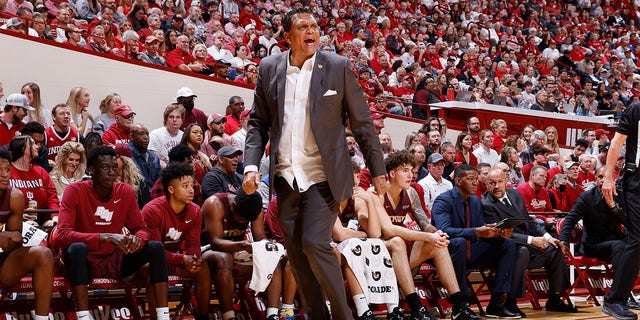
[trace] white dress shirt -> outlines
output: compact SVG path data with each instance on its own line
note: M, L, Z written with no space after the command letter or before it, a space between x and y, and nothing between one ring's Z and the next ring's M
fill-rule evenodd
M282 133L278 151L278 161L275 167L275 176L282 176L293 189L295 179L299 192L305 192L313 185L327 180L320 152L311 128L309 111L310 103L309 97L311 78L316 57L315 55L303 63L302 68L290 65L289 59L287 63L284 109Z
M429 173L426 177L418 181L418 184L423 187L424 193L424 200L425 204L430 211L436 198L441 194L449 190L453 189L453 184L449 181L441 177L441 181L439 182L435 180L433 176Z

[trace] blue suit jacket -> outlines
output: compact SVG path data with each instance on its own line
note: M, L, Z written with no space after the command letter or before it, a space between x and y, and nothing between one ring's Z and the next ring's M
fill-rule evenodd
M473 195L469 197L470 221L471 228L466 228L465 209L464 203L465 199L460 193L457 187L438 196L435 201L432 207L432 222L435 227L448 234L450 238L464 238L470 240L476 240L475 228L480 227L486 224L480 199Z

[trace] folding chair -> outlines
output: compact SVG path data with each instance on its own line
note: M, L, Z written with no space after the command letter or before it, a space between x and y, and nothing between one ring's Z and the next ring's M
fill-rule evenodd
M428 306L436 308L441 318L447 317L451 312L452 304L447 300L448 293L437 276L436 268L432 265L427 263L422 263L418 272L420 282L416 281L416 286L419 293L419 297L423 300L426 300Z

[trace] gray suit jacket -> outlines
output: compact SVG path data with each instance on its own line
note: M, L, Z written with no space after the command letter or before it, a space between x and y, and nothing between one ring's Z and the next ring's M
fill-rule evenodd
M341 202L351 196L353 184L353 171L346 143L345 132L347 120L361 149L368 168L374 177L386 174L378 137L372 122L371 115L353 71L349 67L349 61L339 55L318 51L312 73L309 98L310 104L309 116L313 133L321 154L327 179L335 201ZM274 167L278 160L277 153L282 132L286 81L286 70L289 51L265 58L261 61L247 133L244 160L246 165L259 165L266 145L270 139L270 185L273 186ZM330 96L323 96L330 89L338 93Z
M495 198L488 192L483 195L482 200L483 209L487 224L488 223L495 223L507 218L529 218L528 212L523 199L519 192L515 189L507 188L506 191L507 196L512 206L508 207L502 202ZM528 236L543 236L546 232L543 227L538 224L532 219L531 219L513 228L515 229L511 238L518 243L526 244Z

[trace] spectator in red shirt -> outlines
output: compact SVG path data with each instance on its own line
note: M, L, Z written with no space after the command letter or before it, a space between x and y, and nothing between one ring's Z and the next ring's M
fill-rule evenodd
M585 191L591 184L595 182L595 176L593 170L593 165L594 157L590 154L585 153L585 154L580 155L579 160L579 167L577 183L582 186Z
M28 99L24 94L10 94L6 99L7 103L4 108L4 112L0 118L0 146L8 144L12 138L18 136L21 129L24 125L23 120L27 114L27 111L33 111L36 109L28 105Z
M117 144L127 144L130 140L130 129L133 124L135 113L130 106L126 105L119 105L114 112L115 116L116 122L109 127L107 131L103 134L102 139L104 145L114 146Z
M177 91L176 98L176 102L184 107L186 111L180 129L183 130L191 123L196 123L200 124L203 128L207 128L207 116L201 109L195 108L195 104L194 102L197 97L191 89L187 87L182 87Z
M240 115L245 109L245 105L242 97L238 96L233 96L229 99L229 103L227 107L227 112L225 128L224 133L228 135L232 135L239 130L240 126Z
M193 57L189 51L189 38L184 35L179 35L176 40L176 48L173 50L167 53L166 60L168 66L184 71L201 72L203 68L200 63L196 63Z

